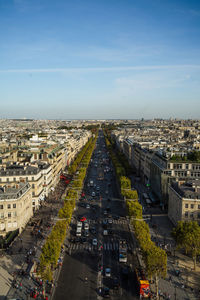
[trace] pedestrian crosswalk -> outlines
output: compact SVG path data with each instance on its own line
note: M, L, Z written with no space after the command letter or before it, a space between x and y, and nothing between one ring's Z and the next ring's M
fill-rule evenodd
M83 250L94 251L100 249L100 245L96 246L94 246L89 243L82 244L80 243L69 243L67 248L70 250L76 251L79 250ZM119 247L119 245L118 241L114 241L116 242L111 242L103 243L103 250L106 251L118 251ZM131 250L131 245L128 245L128 250Z
M127 220L123 220L123 219L121 220L112 220L112 224L124 225L127 224ZM99 224L99 222L98 220L88 219L87 222L88 223L91 225ZM73 218L71 222L71 224L77 224L77 220ZM100 221L101 224L103 222L101 221Z

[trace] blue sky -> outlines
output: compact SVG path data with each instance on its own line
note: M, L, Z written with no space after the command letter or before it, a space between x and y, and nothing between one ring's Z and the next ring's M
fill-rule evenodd
M78 119L132 118L152 118L156 117L165 118L200 118L200 1L196 0L75 0L0 0L0 101L1 105L0 118L20 118L24 117L42 119Z

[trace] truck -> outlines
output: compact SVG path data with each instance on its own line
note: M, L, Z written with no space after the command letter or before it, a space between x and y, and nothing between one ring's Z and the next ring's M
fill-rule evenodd
M146 277L143 269L141 268L136 268L135 271L136 279L138 290L138 291L140 298L149 298L151 295L150 286L149 282Z
M121 240L123 239L119 240L119 262L121 262L126 263L127 261L127 245L126 240Z

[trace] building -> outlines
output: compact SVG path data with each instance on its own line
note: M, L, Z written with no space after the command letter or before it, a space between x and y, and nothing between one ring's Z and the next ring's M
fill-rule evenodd
M28 182L24 183L20 182L21 183L8 184L0 187L0 236L5 236L9 231L13 231L18 229L20 233L33 214L32 201L32 190L30 185Z
M173 181L169 188L168 214L168 216L172 222L175 226L177 225L178 221L197 221L200 225L200 180L196 180L184 181L177 180L179 181Z
M43 167L42 169L40 165L35 164L35 165L26 164L22 163L18 163L14 164L9 164L5 166L0 169L0 187L3 187L5 185L11 184L19 182L25 182L23 183L29 182L30 186L31 186L32 196L32 202L33 210L37 210L40 206L40 202L44 200L45 195L44 190L44 180L43 171L44 173Z

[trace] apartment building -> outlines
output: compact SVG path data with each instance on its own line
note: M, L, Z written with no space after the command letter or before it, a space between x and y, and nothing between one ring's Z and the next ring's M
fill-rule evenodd
M34 165L19 163L14 163L16 164L11 164L4 166L0 169L0 187L2 187L7 184L11 184L19 182L29 182L30 186L31 186L32 196L32 202L33 210L37 210L39 208L41 201L43 201L45 196L44 189L44 174L43 176L44 169L40 167L42 166L36 164ZM48 170L48 167L45 169Z
M5 236L9 231L13 231L18 229L20 233L33 215L32 200L32 190L30 185L28 182L24 183L20 182L21 183L16 183L4 185L5 186L0 187L0 236Z
M184 181L179 180L177 181L173 181L169 187L169 191L168 212L168 216L172 222L175 226L177 225L178 221L187 221L191 220L196 221L200 224L200 180L196 180Z

